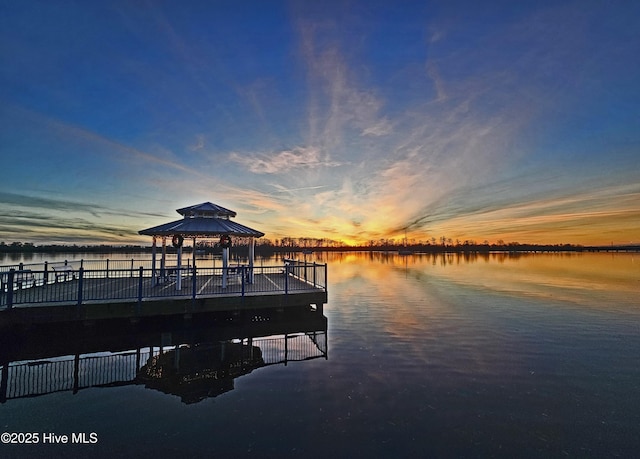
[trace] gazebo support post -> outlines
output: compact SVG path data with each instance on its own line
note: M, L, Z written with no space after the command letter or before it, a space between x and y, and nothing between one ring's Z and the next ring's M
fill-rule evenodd
M193 239L192 258L192 268L195 269L196 267L196 238L194 235Z
M223 248L222 251L223 273L222 271L222 288L226 288L227 286L227 272L228 264L229 252L229 248Z
M249 272L248 281L251 285L253 282L253 269L254 265L255 249L255 239L252 237L249 242Z
M177 258L176 279L176 290L179 291L181 290L181 281L182 277L181 268L182 248L181 244L177 249Z
M164 235L162 238L162 253L161 257L160 274L161 279L164 281L166 273L166 238Z
M156 236L152 236L152 270L151 274L152 280L152 286L156 286L157 284L156 271L156 252L157 240Z

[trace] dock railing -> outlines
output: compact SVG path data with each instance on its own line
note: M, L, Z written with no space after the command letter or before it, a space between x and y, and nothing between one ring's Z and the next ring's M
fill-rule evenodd
M194 299L216 295L242 295L280 293L288 294L305 291L327 291L327 265L294 260L285 260L283 265L263 266L235 265L227 267L196 267L189 265L152 269L149 260L137 264L135 260L101 260L97 262L85 261L72 263L45 263L40 270L33 266L24 265L0 268L0 310L22 305L49 303L73 303L80 305L87 302L136 300L140 302L146 299L169 297L190 297Z

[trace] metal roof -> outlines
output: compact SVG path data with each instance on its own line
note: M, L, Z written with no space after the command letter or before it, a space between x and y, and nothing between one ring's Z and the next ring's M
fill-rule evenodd
M235 222L228 218L235 216L235 212L208 202L183 208L176 211L184 216L185 218L160 225L139 231L139 234L153 236L165 236L178 234L184 236L208 237L222 235L226 235L257 238L264 236L264 233Z
M220 217L235 217L237 213L233 211L209 202L199 204L183 208L177 210L178 213L184 216L191 216Z

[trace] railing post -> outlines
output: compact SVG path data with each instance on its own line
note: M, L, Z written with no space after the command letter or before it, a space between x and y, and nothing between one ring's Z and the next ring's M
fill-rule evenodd
M11 309L13 305L13 285L14 281L15 269L13 268L11 269L10 269L8 274L7 289L7 309Z
M2 368L1 374L0 387L0 403L5 403L7 400L8 373L9 364L5 364Z
M289 264L287 263L285 263L285 285L285 294L288 294L288 287L289 269Z
M131 262L130 278L131 277L133 277L134 267L134 260L132 257Z
M245 284L246 268L247 267L243 266L239 269L241 269L241 296L244 297L245 295Z
M137 312L139 314L141 309L143 285L143 268L141 265L139 268L138 295Z
M317 279L316 274L316 269L317 265L314 260L313 267L313 283L314 289L317 285L316 280Z
M194 299L195 301L196 295L197 284L196 271L196 265L194 264L192 268L192 299Z
M46 261L44 262L43 281L43 286L46 286L48 283L48 261Z
M107 257L106 262L106 277L108 280L109 276L109 260Z
M83 299L83 286L84 268L81 267L79 270L78 277L78 297L77 304L79 307L82 303Z
M18 272L20 272L24 271L24 265L21 261L19 264L19 268ZM24 279L24 273L23 275L20 282L17 283L18 289L21 290L22 290L22 279Z
M327 273L328 269L327 268L327 263L325 263L324 266L324 286L325 292L328 290L327 285L328 287Z
M73 386L73 394L76 394L79 390L79 372L80 360L80 356L79 354L75 354L74 362L73 381L74 381Z
M284 365L287 366L288 358L288 334L285 334L284 338L285 342L285 350Z

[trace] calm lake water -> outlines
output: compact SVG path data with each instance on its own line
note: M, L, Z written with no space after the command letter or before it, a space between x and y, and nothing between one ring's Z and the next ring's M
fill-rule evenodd
M1 457L65 456L198 457L637 457L640 453L640 256L636 254L493 254L483 257L347 253L306 255L308 259L329 263L329 301L323 312L328 320L325 357L255 368L236 378L230 388L210 388L209 396L189 400L140 383L55 391L32 397L10 398L0 405L0 431L67 434L96 433L97 444L34 445L0 445ZM289 346L290 353L297 340L279 340L275 347ZM261 356L270 359L265 340ZM168 335L158 336L158 347ZM220 353L219 346L205 352Z

